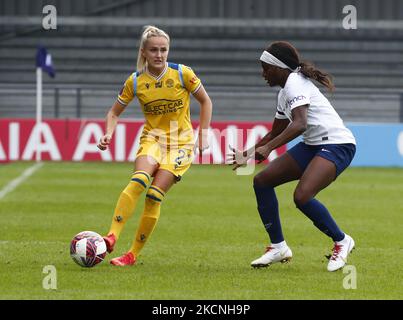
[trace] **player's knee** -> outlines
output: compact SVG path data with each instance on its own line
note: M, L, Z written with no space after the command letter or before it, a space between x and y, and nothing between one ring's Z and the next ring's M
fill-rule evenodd
M254 187L262 187L267 186L267 184L263 178L261 174L257 174L254 178L253 183Z
M146 197L146 201L147 205L152 206L160 206L162 202L164 199L165 195L164 191L159 188L155 186L151 185L147 192Z
M143 171L136 171L133 175L129 184L126 189L126 193L130 193L128 194L134 193L141 192L147 188L150 184L151 179L149 174L147 172Z
M276 187L278 184L275 178L269 173L265 172L264 174L261 172L254 177L254 181L253 182L255 187Z
M295 204L298 208L302 206L308 202L312 197L312 195L309 191L301 189L302 188L297 188L294 192L294 202Z

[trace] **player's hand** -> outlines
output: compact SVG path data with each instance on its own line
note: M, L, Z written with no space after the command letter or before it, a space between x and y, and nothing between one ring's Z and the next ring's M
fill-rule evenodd
M233 165L233 166L232 170L236 170L238 168L246 165L249 158L243 153L245 152L236 149L231 146L229 146L229 148L231 152L229 153L227 153L227 157L226 161L229 165Z
M262 147L258 147L255 151L255 159L260 163L267 159L271 151L270 149L265 146L260 146Z
M198 139L198 143L197 143L200 156L201 154L202 156L202 152L207 149L209 148L208 137L207 135L203 134L204 135L199 135Z
M109 145L110 145L112 137L108 134L107 134L102 137L101 137L99 142L97 146L99 149L103 151L106 150Z
M203 151L209 148L208 139L208 130L203 130L203 133L201 130L199 133L196 143L195 142L194 152L196 151L196 147L199 152L199 163L202 163L202 155Z

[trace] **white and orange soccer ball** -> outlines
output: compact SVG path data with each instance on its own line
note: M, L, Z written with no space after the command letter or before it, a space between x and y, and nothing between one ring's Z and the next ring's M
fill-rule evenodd
M70 247L70 254L73 260L79 265L83 267L93 267L103 261L107 251L106 245L104 240L101 235L95 232L91 231L83 231L74 236L71 242Z

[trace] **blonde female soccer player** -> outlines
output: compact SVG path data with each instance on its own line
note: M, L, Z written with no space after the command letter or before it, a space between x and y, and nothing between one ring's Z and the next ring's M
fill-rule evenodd
M105 239L108 253L112 252L124 226L132 215L141 194L146 191L145 205L133 243L128 252L119 257L112 259L110 263L118 266L133 265L144 245L151 235L156 225L160 215L160 208L166 194L174 183L179 181L183 175L189 168L193 159L194 139L190 116L190 93L194 96L200 105L200 127L197 144L200 153L208 147L207 136L207 131L210 124L212 112L212 103L200 80L190 68L184 65L167 62L170 44L170 38L166 32L153 26L146 26L141 36L137 62L137 70L127 79L114 104L108 112L106 120L106 133L100 140L98 148L105 151L110 143L120 115L135 96L139 100L145 119L145 123L134 165L134 172L129 183L120 195L114 212L111 227Z

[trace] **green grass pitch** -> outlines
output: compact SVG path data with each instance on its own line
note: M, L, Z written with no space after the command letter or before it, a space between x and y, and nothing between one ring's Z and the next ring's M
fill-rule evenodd
M356 289L346 289L343 285L352 273L340 271L331 274L326 270L327 262L325 255L330 253L333 243L317 230L309 220L295 208L292 199L295 182L277 188L284 234L294 256L289 264L277 264L265 269L251 269L250 262L262 254L268 239L257 212L252 185L253 176L237 176L228 166L194 165L183 178L166 196L158 225L135 266L122 268L109 265L110 255L102 263L91 269L80 268L69 256L69 244L72 237L81 230L92 230L104 235L109 227L116 200L130 178L132 163L46 163L40 169L0 201L0 266L1 284L0 299L246 299L260 300L275 299L401 299L403 295L402 275L403 247L402 219L403 211L403 169L349 168L329 187L317 196L329 209L342 229L352 235L356 242L356 247L347 264L356 268ZM118 256L130 247L142 208L141 200L140 205L124 230L112 256ZM0 190L29 167L33 163L14 163L0 166ZM54 265L57 272L57 290L45 290L41 284L47 275L42 271L46 265Z

